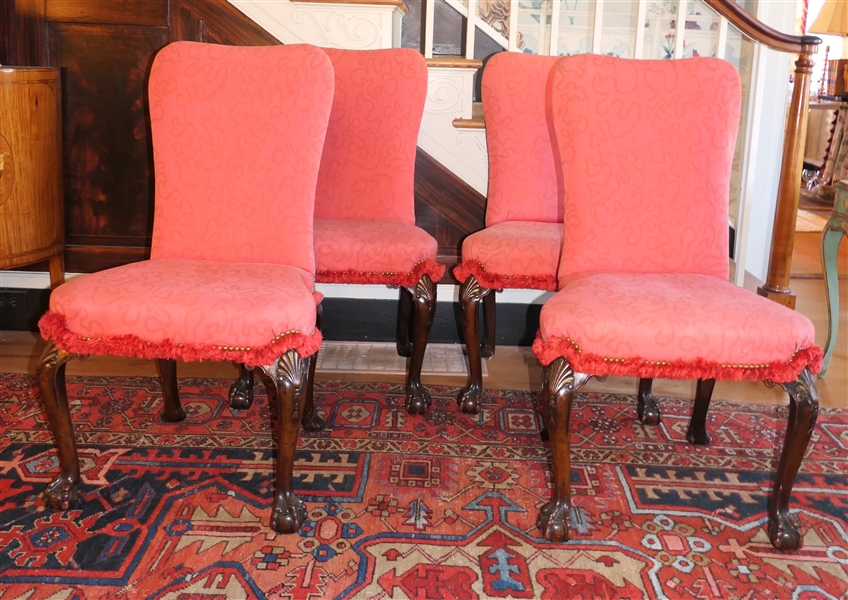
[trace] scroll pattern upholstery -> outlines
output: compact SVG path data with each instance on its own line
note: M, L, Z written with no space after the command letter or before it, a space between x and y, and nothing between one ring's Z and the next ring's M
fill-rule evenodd
M437 252L437 241L421 229L406 221L382 219L315 219L316 262L318 271L324 273L335 271L362 271L364 267L375 274L386 273L409 273L420 263L434 257Z
M252 346L265 345L278 334L292 330L309 333L315 329L315 302L311 294L312 274L296 267L270 263L234 263L165 258L134 263L70 280L51 294L51 310L65 315L68 328L82 336L113 336L133 334L151 343L172 339L187 344L206 344Z
M551 291L558 289L556 276L561 252L563 232L561 223L522 221L505 221L490 226L467 237L462 244L462 264L454 269L454 275L460 282L472 275L484 286L491 289L513 288L545 289Z
M283 352L294 347L305 356L317 350L321 335L315 331L313 228L314 194L334 86L331 62L321 50L309 46L231 47L177 41L159 52L152 68L149 89L156 188L152 259L72 280L52 293L50 311L42 321L43 332L67 351L95 350L99 353L143 355L148 358L225 359L269 365Z
M335 72L335 94L326 141L322 157L316 198L315 217L330 219L394 219L414 223L414 167L418 136L427 89L427 66L421 54L411 49L397 49L378 51L360 51L325 49L333 64Z
M566 230L559 276L588 271L667 272L707 273L725 279L728 275L728 199L729 179L739 120L741 96L738 76L730 63L717 59L666 61L631 61L596 55L569 58L561 63L553 86L552 99L556 133L564 176Z
M551 77L561 57L542 56L503 52L492 57L486 65L481 86L486 127L486 136L489 160L489 187L487 195L486 227L504 221L517 221L562 222L563 215L561 175L556 158L553 128L549 115Z
M814 344L814 327L806 317L728 283L727 207L730 171L740 110L740 86L736 70L726 61L710 59L675 61L632 61L583 54L561 62L553 83L552 110L565 184L565 221L563 255L560 266L559 293L543 307L534 351L544 365L562 355L580 372L648 377L793 381L805 366L818 370L822 352Z
M312 217L316 187L316 173L322 153L326 124L327 92L333 89L332 72L327 71L327 57L309 45L287 46L285 52L269 47L237 48L179 42L168 46L166 55L154 62L149 90L156 179L155 215L151 258L187 258L241 262L278 262L314 272ZM286 234L281 237L279 228L284 226Z
M546 364L558 356L566 356L576 371L601 375L616 374L617 360L637 357L645 362L640 373L634 373L632 364L626 374L650 377L656 362L701 363L700 377L709 379L707 370L726 365L758 365L760 369L730 368L713 374L722 379L744 379L763 380L768 367L789 363L798 352L815 346L815 332L812 323L803 315L711 275L672 273L580 273L561 279L561 291L546 303L540 317L541 340L564 339L566 353L547 356L542 362ZM584 363L589 355L609 359L600 365ZM801 364L786 380L794 380L805 365Z
M438 244L434 238L415 225L414 194L414 169L417 140L427 92L427 66L421 54L410 49L363 51L326 49L335 70L335 96L318 181L315 216L321 226L315 230L316 280L325 283L380 283L405 286L415 285L425 273L434 281L441 279L445 268L436 262Z
M454 270L455 277L462 282L472 275L484 286L492 289L513 288L556 289L556 277L561 250L563 206L561 176L557 164L549 97L552 73L561 58L503 52L492 57L484 70L482 89L489 163L489 182L486 211L486 229L472 234L462 242L462 263Z

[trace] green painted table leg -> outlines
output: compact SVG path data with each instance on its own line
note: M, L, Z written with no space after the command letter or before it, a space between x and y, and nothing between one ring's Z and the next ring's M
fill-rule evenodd
M840 181L835 186L835 193L836 197L832 214L823 230L821 242L822 260L826 293L828 301L828 311L829 321L827 341L825 347L822 368L817 377L824 378L834 351L837 336L839 311L838 280L838 272L837 261L838 249L843 236L848 236L848 186L846 182Z
M821 242L822 258L824 273L825 289L828 301L828 313L829 319L828 334L822 367L818 375L819 378L824 378L833 354L837 335L839 302L838 292L837 259L838 248L844 233L838 229L833 229L826 227L823 233Z

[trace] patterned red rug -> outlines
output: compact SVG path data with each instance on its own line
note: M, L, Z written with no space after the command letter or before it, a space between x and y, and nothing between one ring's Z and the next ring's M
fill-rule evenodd
M635 398L587 393L576 398L573 420L574 541L555 545L540 539L534 525L538 508L549 496L550 469L532 394L524 392L489 392L483 413L473 418L456 412L454 388L432 387L433 407L424 418L405 414L402 387L393 384L319 383L316 397L329 425L324 432L301 435L294 486L308 507L308 521L296 536L280 536L268 529L273 469L272 419L276 418L260 382L254 407L238 414L226 407L227 380L180 379L187 420L177 425L159 422L161 395L157 379L69 377L68 391L83 471L80 503L66 514L46 511L39 496L58 465L33 378L3 374L0 378L0 596L4 598L403 598L426 599L516 598L631 599L656 598L790 598L807 600L848 599L848 411L823 409L792 497L805 534L803 550L790 555L773 550L764 530L767 497L786 418L786 408L714 401L708 423L714 440L710 447L694 447L684 441L691 403L663 398L664 420L657 428L635 422Z

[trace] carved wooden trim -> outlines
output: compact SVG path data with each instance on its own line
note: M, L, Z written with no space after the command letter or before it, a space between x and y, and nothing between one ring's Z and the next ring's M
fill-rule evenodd
M543 386L550 391L548 402L548 422L544 424L550 429L564 425L556 423L556 407L559 400L563 397L574 392L588 381L591 375L574 372L569 362L563 358L559 358L543 370Z

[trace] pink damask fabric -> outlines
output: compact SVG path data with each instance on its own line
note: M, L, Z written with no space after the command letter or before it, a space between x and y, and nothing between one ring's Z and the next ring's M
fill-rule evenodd
M560 58L507 52L493 55L485 67L482 82L482 94L489 162L489 184L487 196L486 226L506 221L562 222L563 216L561 172L555 155L556 151L549 107L551 79Z
M269 263L237 263L166 258L143 261L72 279L52 292L50 299L50 312L42 321L42 333L54 339L59 347L71 352L162 358L235 360L252 364L270 364L288 349L295 348L307 355L317 351L322 337L315 329L316 315L312 274L298 267Z
M313 293L314 256L312 247L314 195L334 86L331 62L321 50L310 46L235 47L177 41L158 52L151 71L149 90L156 188L152 259L71 280L51 293L50 310L39 323L43 335L67 352L191 360L232 360L250 365L269 364L291 348L308 357L319 349L322 337L315 329L316 313Z
M565 356L575 371L596 375L625 375L650 378L684 378L791 381L808 365L815 373L820 368L822 352L815 346L813 325L805 316L727 282L728 242L727 208L730 171L740 113L740 83L734 67L722 60L637 61L582 54L562 60L553 79L552 111L565 185L564 247L559 272L560 292L543 306L534 352L543 365Z
M332 66L324 51L307 45L264 47L233 47L177 41L160 51L151 69L149 96L155 172L155 209L152 258L183 258L237 262L269 262L288 264L313 273L312 222L316 184L334 86Z
M398 49L359 51L325 49L333 64L335 75L335 92L327 137L322 156L315 207L315 218L336 219L394 219L414 223L414 166L418 135L426 97L428 77L426 63L420 53L410 49Z
M820 369L822 352L815 344L814 325L803 315L734 285L722 278L702 274L604 273L579 273L562 278L560 291L542 307L540 319L540 333L533 347L537 357L545 365L562 356L568 359L574 371L600 375L627 375L641 377L792 381L808 364L815 373Z
M728 272L728 189L740 112L740 81L734 67L726 61L708 58L667 61L635 61L596 55L578 55L561 60L552 85L552 111L565 188L565 236L559 278L575 273L597 271L705 273L726 279Z
M507 221L492 225L467 237L462 244L462 262L453 271L455 278L463 282L472 274L482 286L492 289L517 288L542 289L552 291L557 289L556 275L562 247L563 227L561 223L521 221Z
M324 283L373 283L393 285L415 285L425 273L436 283L444 274L445 267L436 263L437 241L425 231L406 221L382 219L315 219L316 281Z

